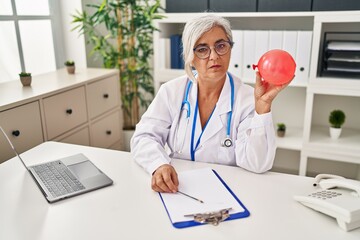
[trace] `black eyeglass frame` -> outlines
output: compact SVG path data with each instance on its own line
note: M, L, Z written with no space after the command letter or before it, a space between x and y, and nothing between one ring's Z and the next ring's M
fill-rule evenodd
M228 53L229 51L225 52L227 53L219 54L216 50L216 48L215 48L217 44L226 43L227 43L231 46L230 47L231 50L234 44L234 42L229 40L227 41L223 40L221 41L220 41L216 43L215 42L214 51L220 56L222 56ZM207 45L203 46L200 47L207 47L210 51L208 56L206 57L200 57L197 55L195 50L199 47L199 45L194 48L193 49L194 54L201 59L205 59L209 57L211 54L212 49L208 46Z

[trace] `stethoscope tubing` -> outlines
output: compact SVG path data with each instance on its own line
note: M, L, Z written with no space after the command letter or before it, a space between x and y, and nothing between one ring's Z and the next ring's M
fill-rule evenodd
M184 105L186 105L188 110L187 111L187 118L190 118L190 102L188 100L189 95L189 91L192 85L192 81L189 81L187 85L186 91L185 93L185 97L183 101L182 100L182 104L180 110L180 111L182 110Z
M197 100L196 103L193 122L192 131L191 135L190 150L191 159L194 161L195 159L195 152L198 147L203 133L206 128L207 125L212 116L215 109L215 106L211 114L204 127L204 128L197 141L195 147L194 146L194 141L196 125L196 121L198 105L198 104ZM231 89L231 109L229 113L228 114L227 127L226 138L223 142L222 145L225 147L231 147L232 145L232 141L230 137L231 122L233 109L234 99L234 83L231 74L227 73L229 77ZM189 92L192 85L192 81L189 80L186 89L184 99L182 102L180 111L183 111L182 110L185 104L187 108L187 112L186 116L188 122L191 114L191 108L189 100L188 101L189 96Z

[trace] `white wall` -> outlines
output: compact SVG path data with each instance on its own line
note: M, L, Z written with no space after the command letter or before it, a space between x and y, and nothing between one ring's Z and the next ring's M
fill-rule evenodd
M165 8L166 6L166 0L161 0L160 2L162 7Z
M77 68L86 68L87 66L86 58L85 41L84 36L79 34L77 30L71 31L76 25L71 23L72 21L72 15L76 14L76 11L82 12L82 0L60 0L60 7L62 27L65 59L68 60L74 60Z

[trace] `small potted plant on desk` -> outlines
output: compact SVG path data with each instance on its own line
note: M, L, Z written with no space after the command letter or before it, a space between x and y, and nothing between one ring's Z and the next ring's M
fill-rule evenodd
M31 84L32 79L31 74L31 73L26 72L22 72L18 75L20 76L20 80L23 86L30 86Z
M344 123L346 118L345 113L341 110L333 110L330 114L329 118L330 128L330 135L332 139L337 139L340 137L342 129L341 127Z
M285 136L286 126L284 123L277 123L277 136L279 137L283 137Z
M70 74L74 74L75 72L75 62L71 60L67 60L64 64L66 66L67 70L68 73Z

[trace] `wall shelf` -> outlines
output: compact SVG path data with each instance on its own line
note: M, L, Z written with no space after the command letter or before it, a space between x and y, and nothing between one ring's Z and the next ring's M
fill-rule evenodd
M358 129L343 128L340 138L336 140L331 139L329 133L329 127L317 126L312 128L310 139L307 146L310 149L322 151L329 153L339 153L350 156L357 157L358 159L355 163L360 163L360 130Z
M303 130L302 128L294 127L290 127L288 126L286 130L286 132L285 137L276 137L276 141L278 148L286 149L290 150L301 151L303 147Z
M294 81L278 96L273 105L274 129L277 122L284 122L287 126L287 131L284 138L276 138L279 151L275 160L274 169L292 173L297 172L301 175L310 175L318 171L322 172L321 163L328 160L335 162L356 164L356 166L360 166L360 110L360 79L325 77L319 76L319 62L323 48L324 31L354 31L360 29L360 11L336 11L334 12L291 12L233 13L213 13L227 18L230 22L233 30L239 32L240 39L244 40L245 31L253 31L260 35L269 32L282 32L283 36L289 32L298 36L297 42L301 42L300 33L311 33L310 49L310 54L306 55L309 63L308 73L301 79ZM167 64L162 57L163 49L160 44L160 39L166 40L173 34L180 34L187 20L205 13L170 13L163 19L156 22L156 26L161 30L154 34L154 71L155 87L157 91L161 83L171 80L184 74L184 70L174 70L163 67ZM328 133L328 118L330 111L336 108L345 109L347 117L343 132L339 140L333 142ZM244 45L249 48L249 43L242 43L241 51L237 52L240 61L242 61L239 68L235 67L229 72L236 73L244 83L254 85L255 72L246 70L249 64L244 61ZM322 159L316 169L308 169L307 161L314 158ZM301 159L291 162L298 164L298 169L293 166L286 170L286 161L288 157ZM349 177L360 178L360 167L357 174L349 173ZM258 53L254 53L253 63L257 62ZM324 166L323 171L329 172L331 167ZM290 154L280 154L281 151L289 152ZM338 164L335 168L342 168ZM284 43L284 36L281 41ZM244 71L248 71L248 76ZM297 72L296 77L300 77Z

